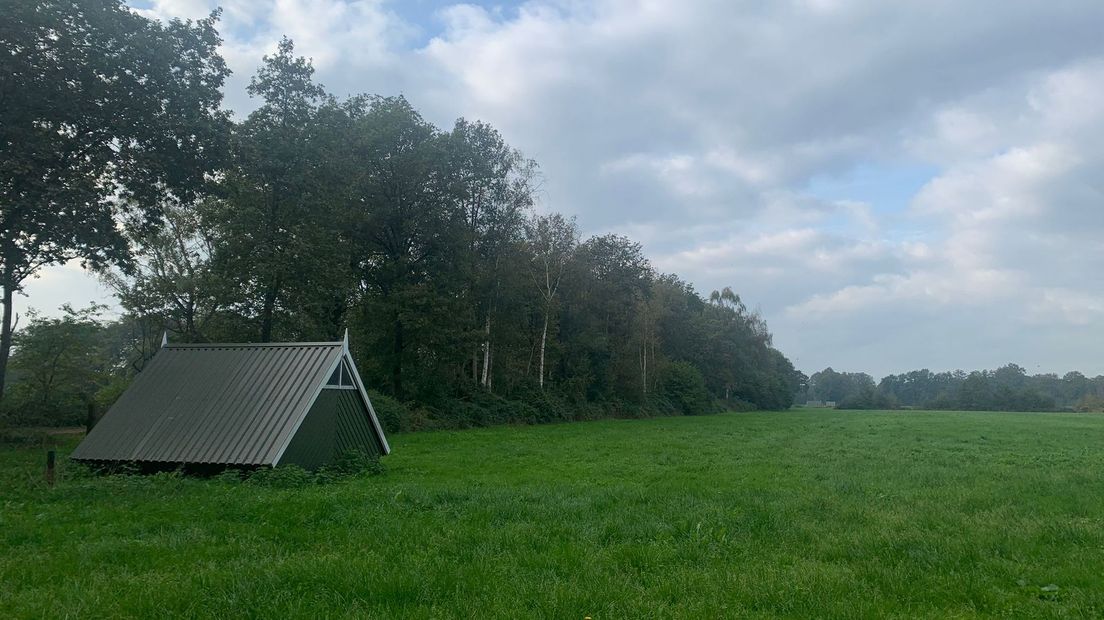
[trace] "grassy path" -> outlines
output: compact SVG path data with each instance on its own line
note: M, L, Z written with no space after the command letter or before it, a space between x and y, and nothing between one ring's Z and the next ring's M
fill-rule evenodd
M64 479L52 490L39 483L41 450L0 448L0 614L4 617L536 617L540 618L719 617L1104 617L1104 416L1061 414L794 411L395 435L386 475L329 485L284 489L167 476Z

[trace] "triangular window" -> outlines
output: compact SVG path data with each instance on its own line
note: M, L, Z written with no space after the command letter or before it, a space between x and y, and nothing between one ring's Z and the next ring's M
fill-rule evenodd
M352 373L344 358L333 372L327 382L326 387L333 388L355 389L355 383L352 377Z

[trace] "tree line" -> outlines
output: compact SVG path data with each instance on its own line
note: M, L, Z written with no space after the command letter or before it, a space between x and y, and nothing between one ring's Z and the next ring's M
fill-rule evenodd
M866 373L837 372L831 368L815 373L805 380L795 397L796 402L835 402L840 409L887 409L902 408L956 410L1031 411L1071 410L1076 411L1104 411L1104 376L1089 378L1079 372L1069 372L1061 376L1051 373L1028 375L1024 368L1015 364L1008 364L995 370L935 372L925 369L884 377L877 383Z
M786 408L792 403L799 375L772 343L767 324L728 287L704 296L676 275L657 272L634 241L611 233L583 239L575 219L536 210L540 169L486 123L461 118L445 130L425 120L406 98L371 95L336 98L315 80L312 64L285 38L261 63L247 90L260 104L239 122L221 107L221 88L228 71L218 53L217 12L206 20L160 23L137 16L117 1L36 1L10 6L14 28L0 29L4 43L19 51L3 67L5 169L0 194L0 285L4 294L0 371L0 408L10 421L76 423L106 406L155 353L164 330L174 342L334 341L348 328L358 366L391 430L624 415L703 413L723 407ZM123 316L107 321L101 308L65 308L60 317L28 316L22 328L14 324L12 297L41 267L79 258L115 289Z

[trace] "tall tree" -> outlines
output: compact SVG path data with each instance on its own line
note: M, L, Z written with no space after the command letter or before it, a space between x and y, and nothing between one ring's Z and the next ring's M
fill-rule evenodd
M569 219L557 213L532 217L526 224L525 232L530 258L530 269L534 285L541 299L542 323L539 345L538 384L543 390L545 378L545 358L549 326L554 304L565 269L578 243L579 233L577 224L573 217Z
M221 110L221 87L228 71L217 51L220 40L215 28L218 12L203 20L160 22L141 17L118 0L0 0L0 149L0 284L3 316L0 325L0 400L12 343L13 295L21 290L24 282L45 266L79 259L93 267L126 261L129 251L117 225L121 219L136 227L149 227L165 195L186 201L202 190L223 146L228 115Z
M323 251L333 243L324 243L326 231L332 230L332 215L326 212L331 205L325 198L324 168L315 122L320 108L327 99L324 89L313 81L313 68L308 59L295 56L293 42L286 37L281 40L275 54L265 56L262 65L248 87L249 95L262 98L264 103L235 128L233 143L234 162L224 179L225 198L208 216L219 247L215 261L228 279L236 280L241 290L240 312L256 322L256 337L263 343L272 340L281 305L289 287L305 279L313 270L320 269Z
M565 288L564 336L571 350L569 372L581 374L586 377L588 397L595 399L624 398L636 403L643 397L640 379L640 333L633 319L640 303L651 287L654 273L640 245L623 236L610 234L590 238L580 245L574 255L569 276L570 287Z
M461 237L454 232L463 223L447 205L442 161L443 136L433 125L425 121L403 97L364 99L365 108L358 114L349 149L357 170L349 196L354 225L351 236L362 297L361 309L380 356L388 366L386 373L393 395L404 397L403 370L412 347L432 347L441 364L448 360L457 334L449 329L454 322L458 286L456 265Z
M16 349L12 359L13 370L18 372L20 379L9 395L16 406L12 408L21 423L40 424L74 424L82 421L100 388L109 380L112 360L106 351L103 327L100 315L106 307L94 305L78 311L65 304L60 317L45 317L31 311L29 324L16 334Z
M153 321L185 342L200 342L208 340L207 327L226 306L232 297L226 280L213 269L211 262L214 251L214 239L202 223L199 210L191 206L172 205L164 207L163 226L152 232L130 232L130 241L134 249L134 264L128 273L116 270L105 274L104 279L115 291L122 306L136 317Z
M474 328L482 332L479 344L480 355L472 355L472 374L483 386L489 388L492 378L492 323L503 291L502 278L507 255L516 250L521 238L526 215L533 202L532 195L536 169L535 163L507 145L497 130L485 123L468 121L460 118L446 139L446 173L449 179L448 188L464 222L463 265L466 272Z

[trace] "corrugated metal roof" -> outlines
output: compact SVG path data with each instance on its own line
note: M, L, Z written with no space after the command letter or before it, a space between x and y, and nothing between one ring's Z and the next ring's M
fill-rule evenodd
M344 342L328 343L169 345L161 350L72 454L72 459L87 460L259 465L275 464L335 366L347 350ZM380 430L380 443L387 446ZM371 420L378 430L378 420Z

